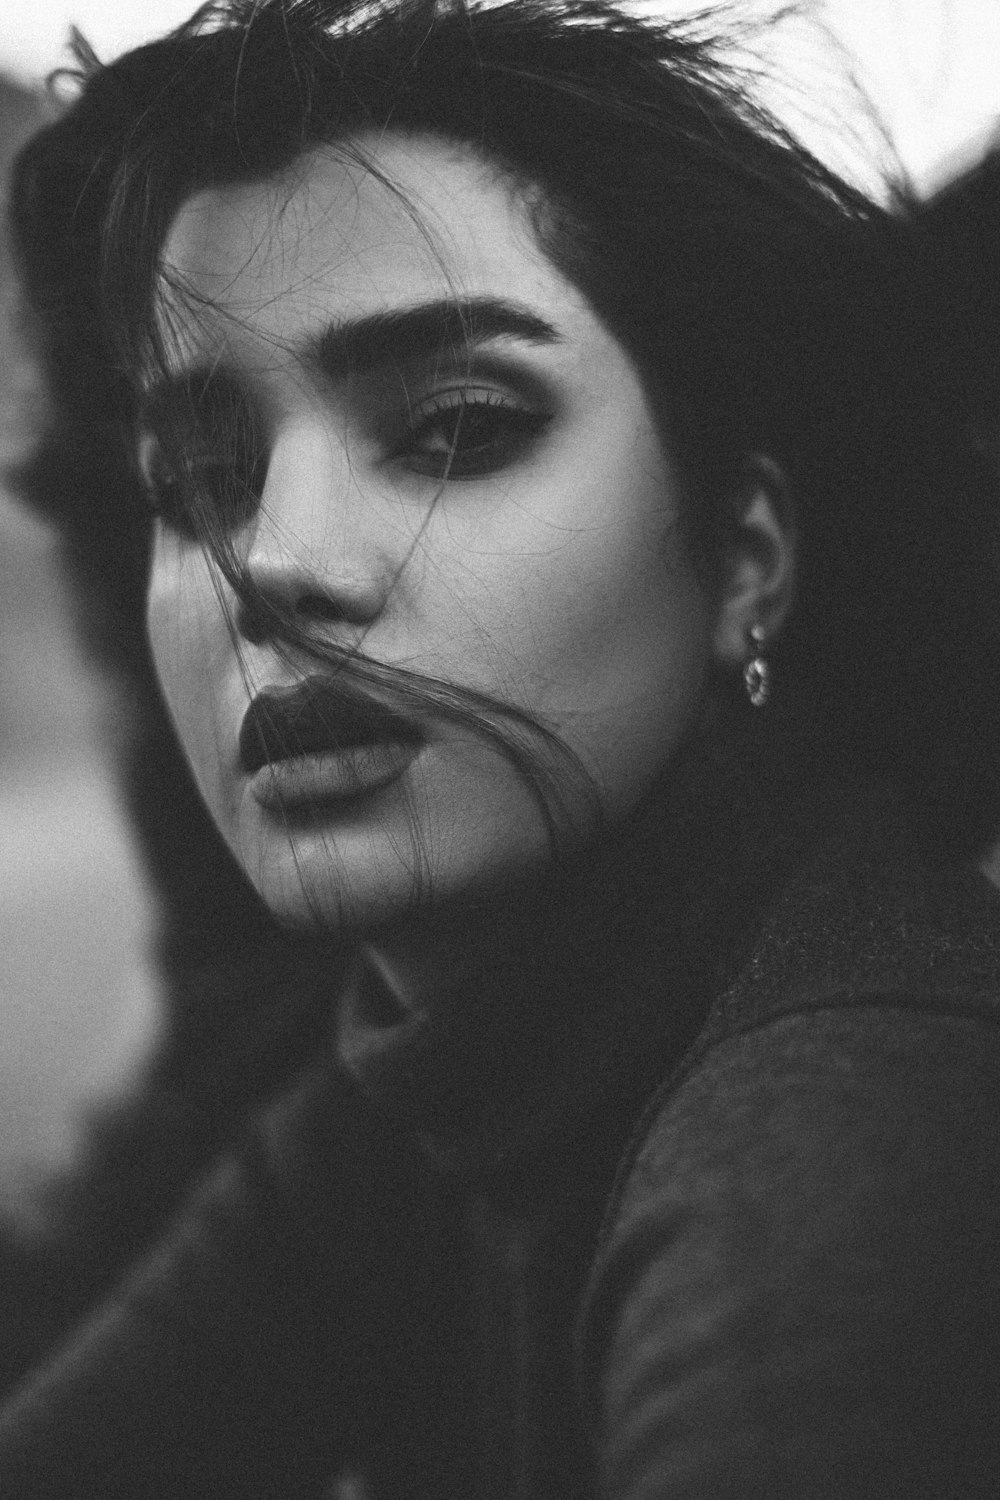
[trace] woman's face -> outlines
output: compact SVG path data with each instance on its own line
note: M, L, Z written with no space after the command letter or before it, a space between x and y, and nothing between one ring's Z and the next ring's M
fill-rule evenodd
M591 774L612 819L632 809L699 715L712 648L712 615L685 544L678 483L634 364L583 298L540 252L515 191L471 151L434 139L391 135L358 142L397 191L332 149L316 149L275 179L202 191L182 205L168 234L162 262L189 295L168 297L169 390L150 393L153 408L212 376L251 416L263 462L259 506L232 524L231 544L261 593L314 638L513 703L559 734ZM432 715L384 716L378 690L345 700L341 730L322 666L285 649L241 609L201 546L165 518L157 520L147 619L157 672L185 752L217 826L267 903L283 919L377 929L405 911L418 881L440 900L488 887L546 858L550 841L538 806L507 759L473 734ZM310 753L284 760L246 711L259 693L279 717L305 713ZM193 464L213 465L204 434L192 430ZM159 461L153 438L143 437L142 459L154 475ZM319 676L302 699L282 693L306 675Z

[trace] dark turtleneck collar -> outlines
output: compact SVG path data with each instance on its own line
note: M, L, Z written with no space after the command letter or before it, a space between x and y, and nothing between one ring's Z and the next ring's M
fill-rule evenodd
M340 1061L382 1109L410 1124L437 1160L469 1179L508 1177L558 1159L561 1145L610 1107L628 1114L701 1029L713 1001L745 963L773 896L824 833L837 824L856 796L765 771L744 752L725 755L716 746L702 742L672 766L670 782L572 877L586 886L582 922L565 921L537 983L504 985L502 974L480 992L443 993L432 1011L410 1014L394 1000L378 967L360 954L342 998L336 1035Z

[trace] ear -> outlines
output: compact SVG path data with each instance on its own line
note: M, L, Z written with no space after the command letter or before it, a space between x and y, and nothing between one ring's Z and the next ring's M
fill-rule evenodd
M759 627L766 643L777 635L790 607L794 593L796 552L794 514L788 485L781 467L764 454L754 454L745 462L729 505L730 535L723 559L718 608L712 649L717 665L730 668L744 665L751 647L751 629Z

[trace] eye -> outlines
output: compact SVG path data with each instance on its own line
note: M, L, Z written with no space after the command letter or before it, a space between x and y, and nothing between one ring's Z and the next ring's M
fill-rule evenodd
M552 418L548 411L535 409L492 387L465 387L439 393L414 412L411 427L397 454L411 470L444 480L476 479L500 471L524 455Z
M259 501L263 464L258 456L247 454L237 457L203 446L198 439L166 443L147 431L140 439L138 453L139 470L150 511L160 522L174 532L189 539L204 538L220 527L230 532L245 524L252 516Z
M192 539L203 532L206 515L217 508L218 497L226 482L222 465L207 463L188 454L170 457L155 438L145 434L139 444L139 468L149 509L155 517L171 530Z

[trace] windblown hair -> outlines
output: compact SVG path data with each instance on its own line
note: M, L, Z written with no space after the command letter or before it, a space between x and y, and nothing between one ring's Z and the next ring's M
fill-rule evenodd
M934 376L939 389L953 403L955 427L966 434L970 445L988 465L996 480L1000 482L1000 269L996 249L1000 233L1000 143L995 141L988 154L917 207L915 230L927 258L936 294L930 302L929 313L937 325L932 336L935 351ZM993 552L993 578L1000 577L1000 502L994 509ZM991 592L996 630L1000 631L998 592L995 582Z
M103 68L80 46L80 90L70 108L22 153L13 187L14 231L54 398L55 424L27 484L37 504L55 516L103 614L105 637L153 702L142 620L150 522L133 452L139 383L158 355L155 313L161 248L172 217L188 195L211 184L261 180L320 143L349 144L365 131L428 132L466 145L507 174L520 191L541 246L633 356L656 403L687 490L687 523L709 587L734 536L732 497L749 454L765 451L784 467L795 500L800 558L797 603L775 650L776 704L754 727L765 748L816 776L836 765L898 781L939 843L968 851L996 822L998 771L987 731L998 666L979 615L988 493L957 459L945 416L921 372L929 366L914 309L924 289L901 224L827 170L765 113L697 21L682 26L641 22L591 0L513 0L493 6L446 0L224 0L206 6L173 34ZM504 706L397 673L399 690L429 693L438 711L466 717L508 751L549 809L558 799L559 759L539 730ZM184 855L164 827L149 833L161 875L211 948L247 896L207 858L205 882L191 882L190 823L174 819L188 846ZM260 608L216 528L206 521L205 536L244 603ZM174 749L155 766L161 794L185 778ZM270 622L294 645L294 622Z
M708 589L720 574L736 521L730 503L748 456L763 451L785 467L796 507L799 555L798 600L772 655L777 691L768 711L755 715L732 682L715 684L723 705L719 734L732 751L810 778L876 775L898 783L938 848L966 855L999 823L994 707L1000 663L978 608L994 587L987 546L993 488L955 448L955 408L934 389L934 335L918 311L933 295L905 224L838 180L753 103L744 78L723 63L703 20L683 26L644 23L590 0L396 0L223 0L172 34L103 68L80 42L73 103L21 153L11 190L14 235L53 403L50 430L20 488L61 529L96 647L129 687L138 722L128 775L132 809L167 915L163 948L173 1027L139 1104L96 1133L90 1172L62 1192L62 1235L52 1247L44 1286L64 1289L52 1328L76 1314L156 1232L197 1171L326 1036L329 990L301 983L293 944L275 927L208 823L158 698L143 627L151 516L134 453L140 381L158 357L155 315L164 234L184 198L207 185L263 179L322 142L349 149L364 131L430 132L476 150L518 189L544 253L582 291L640 368L686 490L686 525ZM512 756L545 803L557 802L563 762L546 734L508 709L358 658L348 666L476 725ZM208 508L198 523L244 608L261 607ZM269 619L265 625L295 646L293 622ZM11 1358L22 1368L38 1351L26 1345Z

